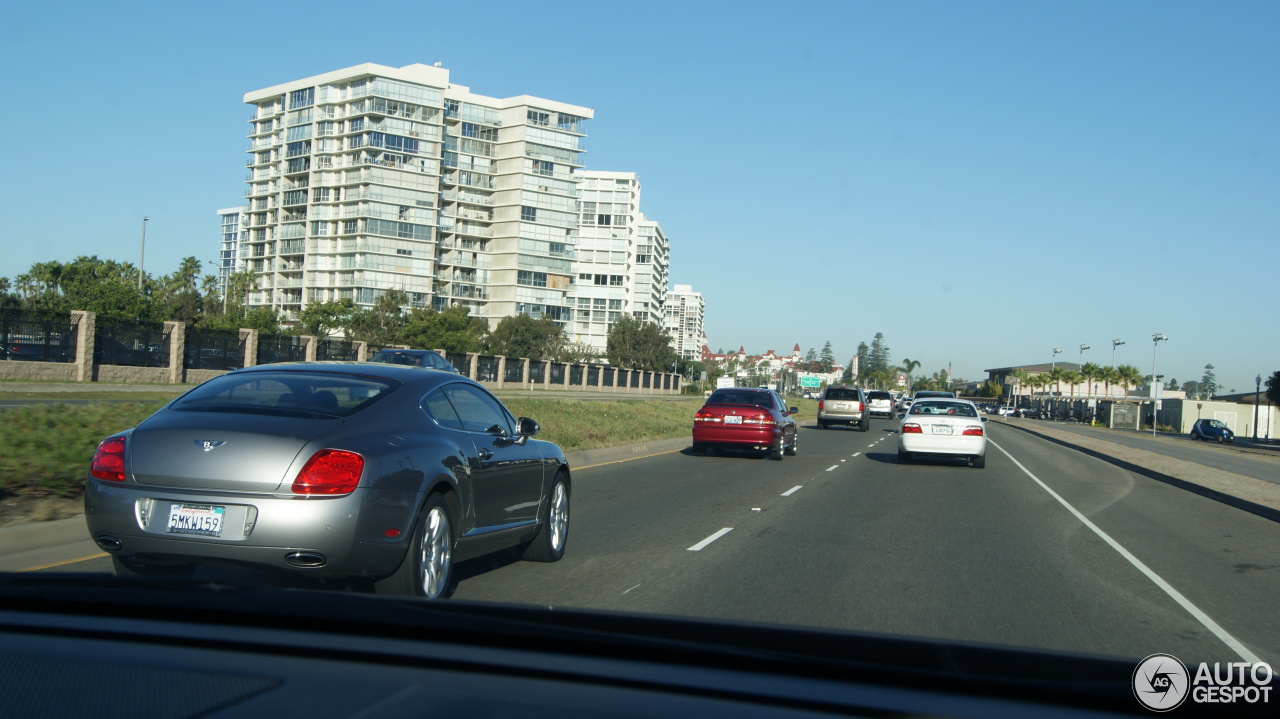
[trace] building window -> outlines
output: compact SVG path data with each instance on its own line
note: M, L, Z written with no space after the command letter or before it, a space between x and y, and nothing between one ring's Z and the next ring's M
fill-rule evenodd
M533 160L533 172L540 175L549 176L554 175L554 163L543 160Z
M608 276L603 274L595 274L594 277L594 285L601 286L608 286Z
M537 221L537 215L536 208L525 206L521 206L521 221Z
M619 287L623 286L624 277L616 275L609 275L609 286L614 286Z
M520 270L518 273L517 284L538 287L547 287L547 273Z
M528 110L527 115L528 123L537 126L545 127L550 125L550 113L536 110Z
M289 98L289 109L309 106L314 104L314 86L300 90L292 91Z

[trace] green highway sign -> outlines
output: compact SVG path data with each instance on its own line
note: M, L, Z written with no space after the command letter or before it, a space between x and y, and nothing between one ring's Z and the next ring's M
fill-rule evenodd
M803 388L817 388L821 386L821 380L817 377L806 377L800 377L800 386Z

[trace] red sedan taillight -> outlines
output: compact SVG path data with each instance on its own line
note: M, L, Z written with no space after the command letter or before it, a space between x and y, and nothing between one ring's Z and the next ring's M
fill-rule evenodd
M901 432L905 434L910 433L915 433L919 434L922 433L922 429L920 425L915 423L906 423L901 427Z
M743 415L743 424L748 425L773 426L778 424L769 413L761 412L754 415Z
M90 473L92 477L109 481L122 482L125 478L125 453L126 441L124 437L112 437L102 442L96 450L91 461Z
M984 432L982 426L971 426L964 428L962 434L964 436L983 436Z
M695 422L723 422L723 417L712 412L706 411L699 411L695 416Z
M357 487L363 470L364 460L362 456L354 452L326 449L318 452L307 462L293 483L292 490L295 494L314 495L337 495L350 493Z

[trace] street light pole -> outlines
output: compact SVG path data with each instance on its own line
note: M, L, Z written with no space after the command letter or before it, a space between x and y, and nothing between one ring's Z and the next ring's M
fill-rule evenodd
M1257 431L1259 412L1259 403L1261 379L1260 375L1257 375L1255 379L1256 386L1255 393L1255 408L1253 426L1253 440L1257 442L1258 436Z
M1157 391L1156 386L1158 381L1156 373L1156 360L1158 345L1159 341L1167 341L1167 337L1159 332L1152 335L1153 341L1153 366L1149 390L1149 395L1152 403L1153 415L1153 437L1157 436L1157 404L1156 395Z
M144 217L142 221L141 230L140 250L138 284L138 290L142 292L144 269L145 247L146 224L149 220L149 217Z
M1124 340L1117 339L1113 339L1111 342L1113 348L1112 355L1111 365L1114 369L1115 365L1115 351L1117 346L1125 344Z

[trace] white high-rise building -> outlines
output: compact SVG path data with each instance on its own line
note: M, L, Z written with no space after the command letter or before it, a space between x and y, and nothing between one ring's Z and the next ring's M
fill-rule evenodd
M580 226L574 264L575 278L571 293L577 307L569 334L572 341L593 346L602 352L606 349L608 330L621 316L628 315L662 325L661 303L667 280L668 247L666 238L656 222L648 220L640 210L640 184L635 173L583 170L581 176Z
M220 228L220 246L218 255L217 266L220 293L225 294L230 275L237 271L240 248L244 237L248 233L243 229L247 219L247 207L224 208L217 211Z
M389 289L405 291L410 306L442 308L460 303L494 324L503 317L519 313L570 321L571 252L577 236L577 179L588 108L527 96L500 99L474 94L466 87L450 83L448 69L418 64L400 68L364 64L247 93L243 100L252 106L248 190L249 206L240 259L256 276L259 287L249 304L273 306L292 320L306 303L345 299L368 306Z
M702 355L705 304L701 294L693 291L692 285L677 285L666 293L664 304L664 327L672 337L674 349L683 358L699 361Z

